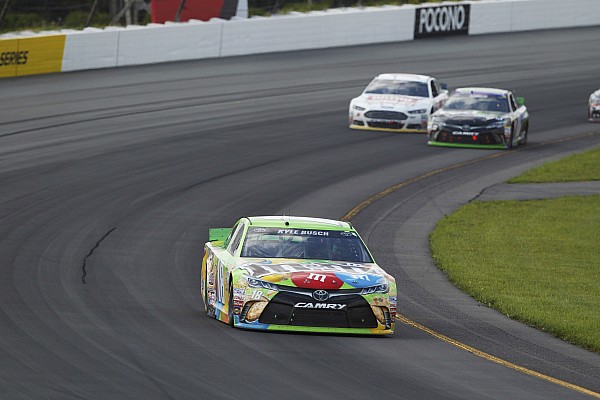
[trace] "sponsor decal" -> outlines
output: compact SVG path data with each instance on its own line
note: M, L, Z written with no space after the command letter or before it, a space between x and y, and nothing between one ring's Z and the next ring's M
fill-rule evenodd
M452 131L452 134L456 136L478 136L478 133L476 132L457 131L456 131Z
M328 231L307 230L287 229L278 229L277 234L280 235L290 235L311 236L329 236L330 232Z
M415 24L414 39L427 37L453 35L467 35L469 30L470 4L459 4L455 5L449 5L417 8L415 15Z
M15 65L22 65L27 64L29 51L10 51L8 52L4 52L0 53L0 67L5 66L17 64Z
M347 284L355 288L363 288L373 286L379 284L385 283L385 279L383 276L363 273L364 274L356 273L350 273L336 272L336 276L342 280Z
M66 36L64 35L50 35L52 36L35 37L0 41L0 77L30 75L57 72L61 72Z
M238 266L249 275L255 277L260 277L273 274L282 274L298 272L315 272L319 273L328 272L341 272L361 274L367 273L380 275L381 270L373 264L362 264L347 262L309 262L305 263L287 262L276 263L277 260L270 260L269 263L249 263Z
M312 295L315 300L320 301L325 301L329 298L329 294L326 290L318 289L319 290L315 290Z
M345 283L332 272L317 271L313 272L305 271L307 272L293 272L290 277L296 287L305 288L323 289L324 290L338 289Z
M347 304L339 304L317 303L311 303L299 302L294 305L295 308L319 309L324 309L341 310L345 308Z
M408 103L413 104L423 99L422 98L418 98L399 95L389 96L391 95L373 95L367 97L366 101L369 103L378 102L383 102L404 103Z

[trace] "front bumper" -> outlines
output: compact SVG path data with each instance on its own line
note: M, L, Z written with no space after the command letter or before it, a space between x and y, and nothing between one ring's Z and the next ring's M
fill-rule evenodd
M435 146L452 147L475 148L502 149L509 147L504 128L475 130L467 134L463 132L456 133L445 127L437 131L429 132L428 135L429 139L427 144Z
M427 114L414 114L399 112L393 112L382 110L369 110L367 111L351 111L349 117L349 127L353 129L382 131L427 133Z
M353 334L366 335L375 334L384 335L393 333L395 324L395 301L391 302L382 295L370 295L365 297L358 294L351 294L334 297L324 302L318 302L302 294L287 292L279 292L268 301L264 303L259 317L251 316L254 305L254 301L248 301L239 311L234 314L235 326L239 328L265 330Z

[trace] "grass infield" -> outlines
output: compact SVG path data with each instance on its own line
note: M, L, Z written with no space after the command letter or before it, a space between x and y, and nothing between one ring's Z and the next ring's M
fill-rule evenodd
M600 147L583 153L572 155L557 161L546 163L539 167L530 170L517 177L510 179L507 183L535 183L558 182L583 181L591 181L600 180Z
M519 201L472 202L462 207L455 213L442 219L430 236L432 254L437 264L455 285L482 303L494 308L508 316L592 351L600 354L600 196L571 196L554 199ZM533 169L510 181L523 183L600 180L600 148L572 156Z

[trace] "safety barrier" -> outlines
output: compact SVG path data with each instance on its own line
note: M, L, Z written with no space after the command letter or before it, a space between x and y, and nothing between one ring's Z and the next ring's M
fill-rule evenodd
M274 52L324 48L377 43L406 41L431 36L462 34L470 35L559 28L600 25L600 13L596 12L598 0L482 0L476 1L429 3L413 5L339 9L318 12L300 13L270 17L236 18L229 20L213 19L207 22L191 20L185 23L151 24L147 26L109 27L104 29L88 28L81 31L69 31L4 35L0 36L0 77L92 69Z

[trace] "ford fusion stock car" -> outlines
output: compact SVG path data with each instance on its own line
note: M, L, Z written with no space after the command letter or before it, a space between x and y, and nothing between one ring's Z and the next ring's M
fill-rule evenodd
M439 83L437 79L429 76L410 74L380 74L373 79L360 96L352 99L349 108L349 127L355 129L361 129L406 132L427 132L427 120L431 114L442 106L449 96L445 84Z
M209 241L205 245L201 274L201 292L207 314L234 327L261 330L296 331L353 334L390 334L394 332L397 299L395 280L375 263L372 256L357 232L350 223L326 219L298 217L265 216L240 218L232 228L215 228L209 230Z
M517 145L526 143L529 125L529 115L525 106L523 98L515 97L514 93L509 90L473 87L456 89L442 108L432 115L428 124L428 144L439 146L496 148L511 148Z
M600 121L600 89L590 95L588 106L588 119L591 121Z

